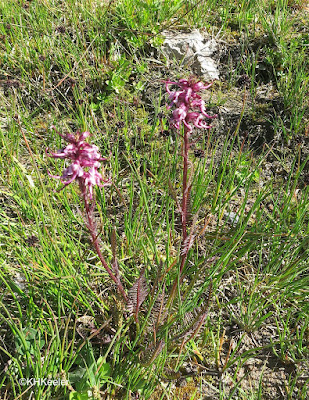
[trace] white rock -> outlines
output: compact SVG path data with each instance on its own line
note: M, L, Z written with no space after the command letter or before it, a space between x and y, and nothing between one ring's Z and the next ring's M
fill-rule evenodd
M176 59L185 65L190 65L196 74L206 80L210 80L219 79L219 72L215 61L211 57L217 48L217 42L213 39L206 38L197 30L193 30L192 32L186 33L165 31L162 33L165 38L162 49L168 60Z
M239 220L239 216L234 212L224 212L224 218L228 220L228 224L229 223L234 226L236 226L238 224Z

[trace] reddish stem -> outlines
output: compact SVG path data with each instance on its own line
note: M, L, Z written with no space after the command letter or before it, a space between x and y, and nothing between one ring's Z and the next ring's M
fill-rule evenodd
M187 222L188 204L189 188L187 180L188 174L188 167L189 163L188 161L190 145L189 139L190 133L185 126L184 133L183 156L183 174L182 197L182 205L181 209L182 227L181 259L180 269L179 272L179 276L175 280L171 292L169 299L169 304L173 300L178 284L182 279L182 273L187 257L188 251L182 252L185 247L185 241L187 237Z
M91 237L91 241L94 248L103 266L109 275L111 279L115 282L119 291L122 295L126 302L128 298L121 282L113 273L109 267L101 251L98 241L98 235L95 222L93 218L93 206L90 206L84 184L80 179L79 184L81 192L83 197L87 219L87 226Z
M183 158L183 179L182 196L183 194L182 201L182 227L183 239L184 241L187 235L186 223L187 217L186 213L187 209L187 199L186 194L187 190L187 186L188 164L188 159L189 141L188 134L186 130L184 136Z
M188 165L189 165L188 161L190 144L189 141L189 136L190 134L187 128L185 127L184 135L183 158L183 176L182 199L182 211L181 209L182 215L182 247L181 252L184 247L184 244L187 237L187 223L188 201L189 189L187 180L188 172ZM184 266L187 255L186 251L182 256L181 260L180 271L180 277Z

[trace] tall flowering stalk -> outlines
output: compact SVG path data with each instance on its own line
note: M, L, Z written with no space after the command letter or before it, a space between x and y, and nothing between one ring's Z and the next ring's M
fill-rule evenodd
M55 153L51 152L47 149L46 152L49 157L70 160L71 164L64 170L61 176L48 174L54 178L59 179L64 185L60 190L71 184L74 180L78 183L85 208L86 218L86 224L90 234L92 244L103 266L116 285L123 297L127 302L127 297L120 279L117 263L113 263L113 271L108 265L101 251L98 238L99 236L96 225L94 215L94 210L95 204L93 186L103 187L109 184L110 180L105 180L99 170L102 161L107 160L99 154L99 148L95 145L91 145L84 140L90 135L90 131L81 133L63 135L58 132L59 135L69 143L66 147Z
M168 110L175 106L171 120L171 125L179 131L183 130L183 173L182 196L181 209L182 231L182 242L180 272L180 279L184 267L189 250L193 243L192 235L188 236L187 228L188 208L189 197L191 186L188 182L189 156L189 151L192 144L190 140L194 128L201 129L210 129L211 127L204 119L212 119L217 117L217 115L212 116L206 113L206 108L205 103L198 93L211 87L212 83L205 85L201 82L192 79L181 79L177 82L169 81L165 82L167 91L171 102L168 106ZM179 89L175 91L170 91L170 85L176 85ZM172 292L175 292L177 285L176 280Z

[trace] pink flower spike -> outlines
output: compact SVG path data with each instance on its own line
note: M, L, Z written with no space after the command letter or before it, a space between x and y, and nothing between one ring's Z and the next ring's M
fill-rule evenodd
M206 107L204 102L198 92L210 88L212 83L204 85L201 81L196 81L192 78L188 79L181 79L177 82L169 81L165 82L167 92L169 93L169 99L171 102L167 108L170 109L174 104L176 108L173 112L173 116L170 123L177 129L179 130L182 122L187 130L190 134L195 126L197 128L209 129L210 127L207 123L203 121L203 117L210 119L216 118L217 114L212 116L206 113ZM179 87L179 90L173 91L169 90L169 85L174 85Z
M64 170L61 176L48 174L52 177L60 180L64 185L66 187L75 180L77 180L81 188L85 188L85 193L82 193L92 201L93 195L93 186L97 185L100 187L106 186L109 182L104 180L98 169L101 165L100 161L106 160L106 158L101 157L98 147L85 142L85 140L91 133L87 131L82 133L77 132L75 135L69 134L63 135L59 133L59 135L65 139L69 143L67 146L56 153L50 152L46 148L46 154L52 158L68 159L73 162L66 168Z

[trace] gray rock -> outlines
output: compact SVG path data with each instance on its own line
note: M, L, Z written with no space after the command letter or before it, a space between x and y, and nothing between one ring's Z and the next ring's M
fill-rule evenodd
M238 224L239 220L239 216L234 212L226 212L224 213L224 217L228 222L228 223L234 226L236 226Z
M190 66L196 75L200 76L204 79L209 81L210 80L219 79L219 72L215 61L211 57L217 48L217 44L214 39L206 38L197 30L193 30L192 32L186 33L164 31L163 33L165 40L163 44L162 50L167 59L171 61L174 58L179 61L184 65Z

